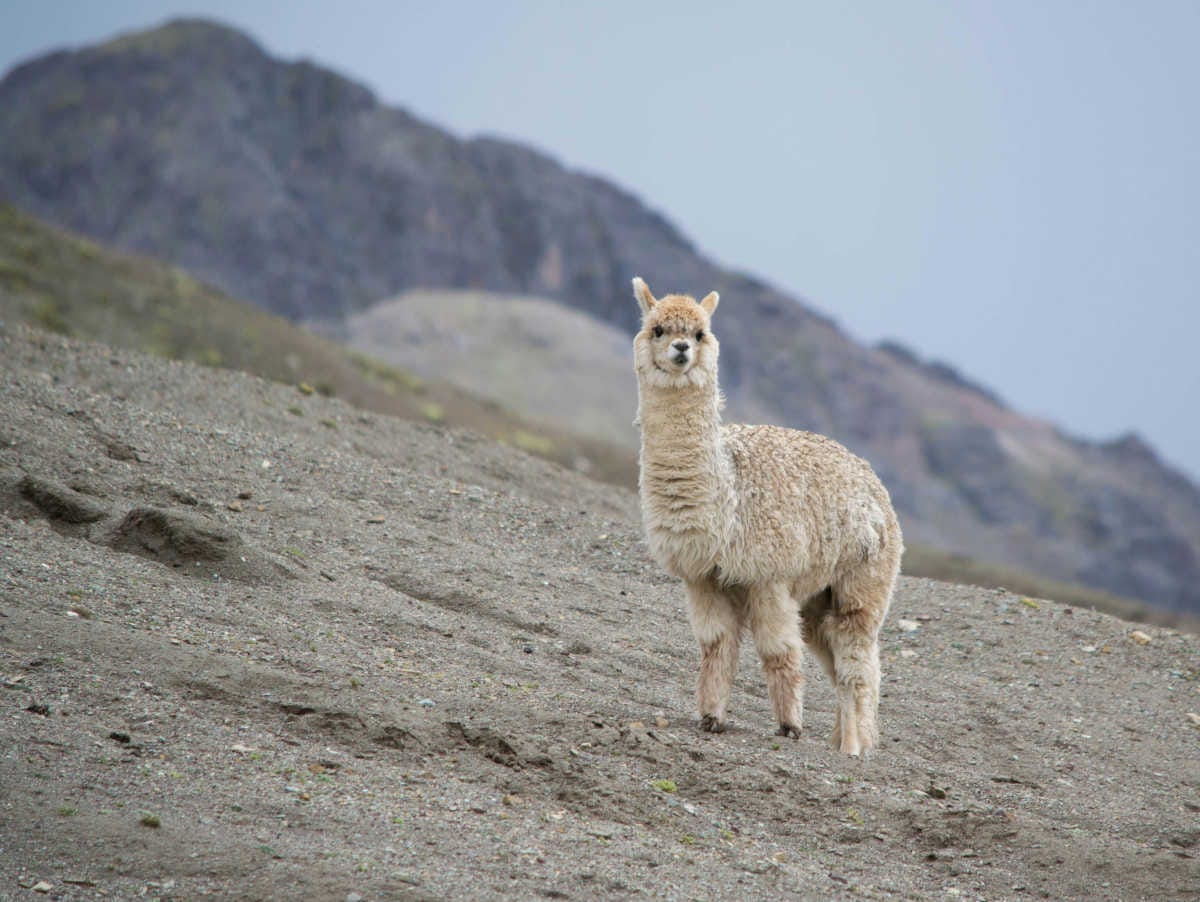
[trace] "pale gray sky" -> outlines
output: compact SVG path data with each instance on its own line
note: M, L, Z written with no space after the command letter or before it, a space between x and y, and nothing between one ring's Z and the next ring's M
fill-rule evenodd
M271 52L286 58L307 57L366 83L380 96L462 136L489 132L529 143L573 167L612 178L664 213L716 260L766 278L832 316L860 339L897 338L923 355L949 362L1024 411L1052 419L1074 434L1103 440L1133 428L1149 439L1169 461L1200 478L1199 254L1200 199L1200 3L1042 0L777 3L619 2L225 2L3 0L0 69L57 47L78 45L184 14L212 17L246 30ZM698 293L707 286L662 286Z

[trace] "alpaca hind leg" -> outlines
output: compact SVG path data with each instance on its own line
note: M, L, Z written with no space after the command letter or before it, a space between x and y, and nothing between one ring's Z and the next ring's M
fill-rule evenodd
M877 714L880 686L879 646L877 638L886 604L861 603L855 596L834 590L834 606L819 628L824 643L831 650L833 661L833 677L837 702L833 740L843 753L854 756L876 745L878 739Z
M804 642L814 654L832 681L836 680L832 650L826 642L825 633L821 628L826 618L831 612L833 605L832 590L828 587L805 600L801 608L802 626L802 638Z
M726 707L736 672L740 645L740 621L736 601L730 594L723 592L710 582L687 583L690 606L690 617L694 633L701 647L700 671L696 688L696 696L701 728L708 732L723 732L726 727Z
M823 627L826 620L831 615L833 608L833 596L831 588L827 587L821 591L808 597L801 606L802 630L802 639L817 659L829 677L831 684L836 687L837 678L833 651L827 641L827 632ZM840 707L835 705L834 714L834 736L839 738L841 731Z
M784 584L772 584L753 587L749 590L747 616L751 632L763 669L769 696L777 722L779 735L797 737L801 731L803 716L803 648L796 605Z
M877 719L880 679L880 672L877 640L871 636L866 636L844 629L845 624L834 622L827 628L828 640L834 656L836 707L833 742L844 754L856 756L876 745L878 738Z

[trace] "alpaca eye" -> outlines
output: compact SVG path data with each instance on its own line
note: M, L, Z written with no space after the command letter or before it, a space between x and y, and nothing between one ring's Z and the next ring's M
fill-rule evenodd
M662 337L664 331L662 325L656 325L653 330L654 337L658 338Z
M696 332L695 337L698 342L702 341L705 335L704 330L700 330Z

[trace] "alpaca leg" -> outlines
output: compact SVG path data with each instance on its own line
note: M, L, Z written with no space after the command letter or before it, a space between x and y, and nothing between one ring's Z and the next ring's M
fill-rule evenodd
M876 723L880 681L880 673L877 641L873 636L860 634L840 618L832 619L827 629L827 639L834 657L836 708L833 742L845 754L855 756L875 746L878 735Z
M803 652L796 606L784 584L751 587L748 598L748 621L765 676L770 700L779 726L778 733L785 736L798 736L802 725L803 713Z
M740 640L740 619L733 599L708 582L687 583L690 605L690 619L701 650L700 670L696 691L701 728L708 732L722 732L726 727L726 706L737 669Z
M834 607L819 627L823 640L832 653L837 710L833 740L843 753L854 756L876 745L878 737L877 714L880 686L879 650L877 636L889 598L885 596L883 602L862 602L860 597L834 589Z
M825 633L821 628L826 618L832 610L832 590L827 588L805 600L801 608L802 622L802 639L817 658L832 681L836 681L833 653L825 640Z
M806 599L801 607L802 623L802 639L817 659L829 677L831 684L836 687L837 677L833 652L827 641L827 632L823 627L833 608L833 599L832 590L828 587ZM840 737L841 729L840 708L835 705L834 714L834 737ZM840 740L834 740L840 744Z

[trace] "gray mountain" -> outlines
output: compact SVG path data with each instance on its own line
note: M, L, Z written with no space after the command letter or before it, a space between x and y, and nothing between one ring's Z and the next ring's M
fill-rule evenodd
M379 101L364 87L311 63L274 60L244 34L210 22L181 21L77 51L50 54L18 67L0 80L0 199L119 247L166 258L225 290L295 319L333 322L405 290L424 287L474 288L554 299L627 331L636 323L628 278L642 273L657 290L721 291L722 377L733 417L764 419L829 433L871 459L892 490L910 537L948 549L1184 609L1200 610L1200 491L1135 436L1104 444L1081 441L1014 411L949 367L925 362L901 346L867 348L852 341L832 321L759 280L720 267L700 254L675 226L629 193L518 144L486 138L463 140Z

